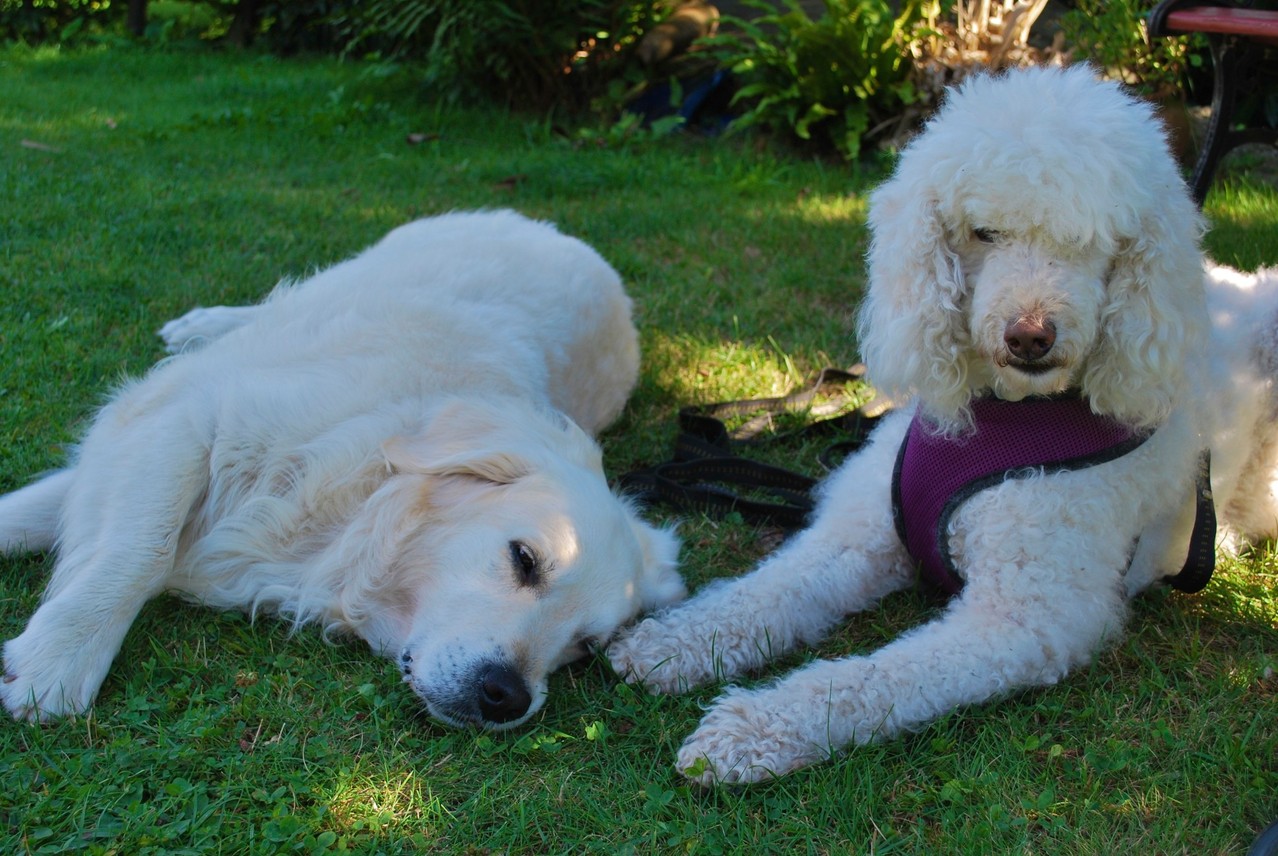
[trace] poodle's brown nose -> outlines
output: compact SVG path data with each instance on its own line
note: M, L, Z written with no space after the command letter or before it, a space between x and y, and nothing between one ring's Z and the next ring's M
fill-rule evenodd
M1023 316L1008 323L1004 332L1004 341L1010 354L1017 359L1031 362L1042 359L1053 347L1056 335L1055 324L1041 317Z

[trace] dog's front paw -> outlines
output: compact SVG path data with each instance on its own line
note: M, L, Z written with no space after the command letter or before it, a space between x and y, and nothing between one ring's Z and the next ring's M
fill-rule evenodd
M4 647L4 668L0 683L0 701L14 718L29 721L43 721L84 712L92 705L100 681L80 673L75 667L76 661L63 656L42 655L42 647L29 631L9 641Z
M714 659L705 642L689 637L688 628L680 625L669 616L646 618L611 643L606 652L614 670L629 682L640 683L653 693L678 693L715 678Z
M189 311L180 317L169 321L162 326L158 334L163 341L167 352L175 354L203 345L244 323L246 307L213 306L215 307L198 307Z
M704 786L715 784L750 784L769 780L805 766L830 759L832 753L828 744L818 739L810 723L796 717L796 711L786 706L784 699L774 698L776 689L754 691L731 689L714 703L693 734L688 737L678 753L676 767L682 774ZM821 717L821 711L809 711L812 717Z

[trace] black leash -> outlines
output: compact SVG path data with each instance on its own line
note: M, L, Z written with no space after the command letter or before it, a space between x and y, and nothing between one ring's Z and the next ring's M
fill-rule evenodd
M819 420L793 432L763 437L776 414L803 412L820 396L830 396L829 407L845 406L848 400L847 384L864 379L864 366L857 365L849 369L824 368L813 382L792 394L777 397L722 402L682 408L678 415L679 431L671 461L625 473L618 480L620 488L640 501L725 514L736 511L747 522L772 524L791 531L802 527L814 505L811 494L818 480L803 474L738 456L735 449L741 446L798 439L816 435L842 436L841 440L826 449L820 457L824 465L832 454L853 450L865 440L878 418L859 407L835 417ZM751 416L740 428L730 431L723 420L743 416Z

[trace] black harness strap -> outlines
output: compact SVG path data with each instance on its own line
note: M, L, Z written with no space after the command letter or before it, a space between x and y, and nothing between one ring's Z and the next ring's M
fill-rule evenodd
M1178 574L1165 578L1171 586L1182 592L1195 593L1202 590L1210 580L1215 568L1215 551L1216 519L1213 496L1210 481L1210 451L1206 449L1200 455L1195 487L1196 514L1190 540L1186 563Z

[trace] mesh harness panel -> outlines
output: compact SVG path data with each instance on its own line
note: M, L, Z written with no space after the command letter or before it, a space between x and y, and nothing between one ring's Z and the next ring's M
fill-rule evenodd
M1094 414L1087 399L1070 393L1009 402L990 397L972 400L974 432L955 438L936 435L917 412L897 456L892 485L893 515L897 533L920 569L921 578L948 594L956 594L963 584L950 556L946 532L951 516L964 501L989 486L1034 473L1081 469L1116 459L1139 446L1150 435L1138 433L1109 417Z

